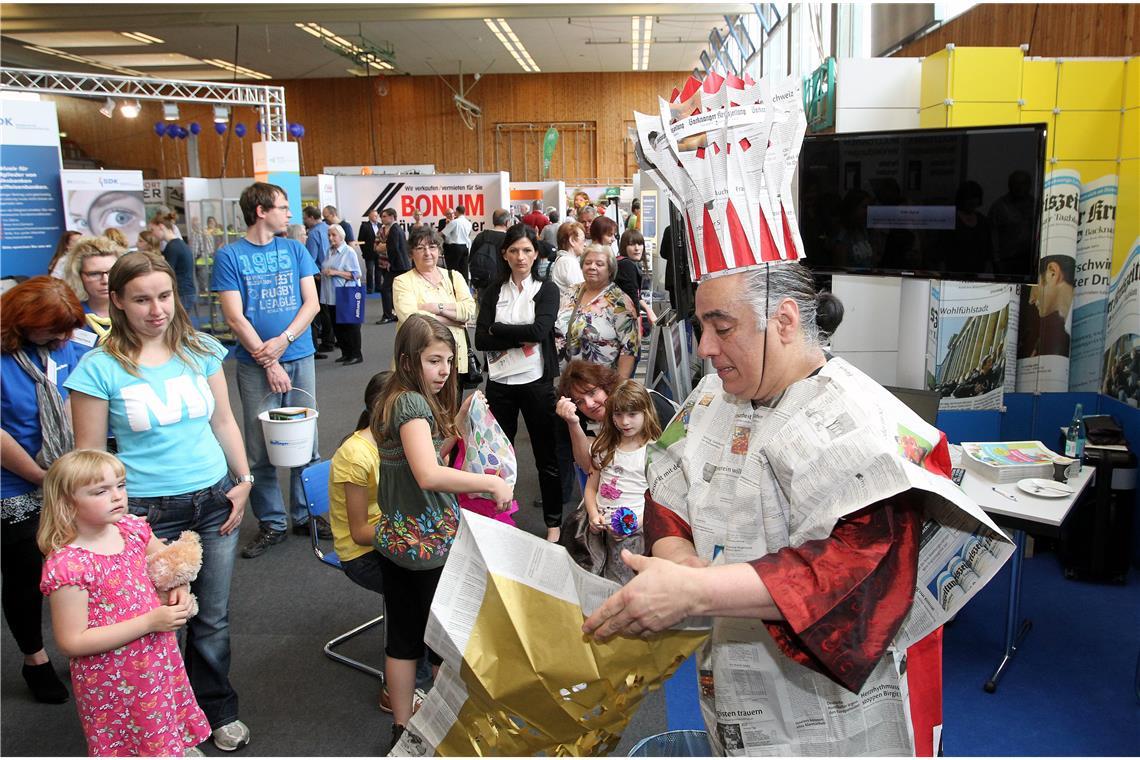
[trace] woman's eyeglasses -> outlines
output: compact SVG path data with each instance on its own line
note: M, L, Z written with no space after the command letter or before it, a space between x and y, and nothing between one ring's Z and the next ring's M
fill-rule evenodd
M86 279L96 280L109 277L109 270L102 271L86 272L81 272L81 276Z
M437 251L439 250L439 246L435 244L423 244L415 246L412 250L414 252L418 252L422 253L430 250Z

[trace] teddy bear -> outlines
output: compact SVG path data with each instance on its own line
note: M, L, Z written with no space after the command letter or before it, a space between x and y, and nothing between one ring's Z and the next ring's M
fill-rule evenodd
M177 540L171 541L149 556L147 560L148 575L158 592L165 592L183 585L187 585L196 579L202 563L202 550L199 535L192 531L183 531ZM196 615L198 610L198 603L194 594L190 594L190 606L189 617ZM164 595L160 593L160 599L166 600Z

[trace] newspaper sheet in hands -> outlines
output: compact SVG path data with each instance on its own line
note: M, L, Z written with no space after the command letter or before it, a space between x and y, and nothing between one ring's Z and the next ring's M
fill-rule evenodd
M613 749L644 695L660 686L708 636L708 620L687 621L677 628L646 640L618 637L602 645L580 633L583 621L620 587L616 583L588 573L577 566L563 548L503 524L465 511L432 605L425 642L444 659L433 689L392 752L393 756L598 755Z

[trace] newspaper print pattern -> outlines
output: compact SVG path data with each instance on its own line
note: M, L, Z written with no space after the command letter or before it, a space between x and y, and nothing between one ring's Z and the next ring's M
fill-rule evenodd
M888 655L877 666L858 695L783 656L760 620L715 619L712 641L702 649L699 667L702 712L716 751L730 755L791 754L911 754L913 749L906 709L905 650L950 617L997 572L1014 548L991 520L950 481L921 467L940 434L887 392L841 359L833 359L815 376L791 385L774 406L754 409L750 402L726 395L717 376L705 377L649 454L647 470L653 500L676 513L690 525L698 555L717 564L749 561L784 547L827 537L842 516L914 487L931 493L922 535L914 603ZM745 444L743 434L723 435L742 428L751 432Z

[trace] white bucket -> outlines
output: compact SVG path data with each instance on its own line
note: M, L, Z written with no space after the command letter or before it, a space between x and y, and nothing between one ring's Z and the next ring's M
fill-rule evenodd
M280 407L263 411L258 414L270 463L277 467L297 467L307 465L311 462L318 415L318 410L307 407ZM302 418L282 420L269 418L272 413L295 415L305 414ZM299 387L292 390L304 393L313 396Z

